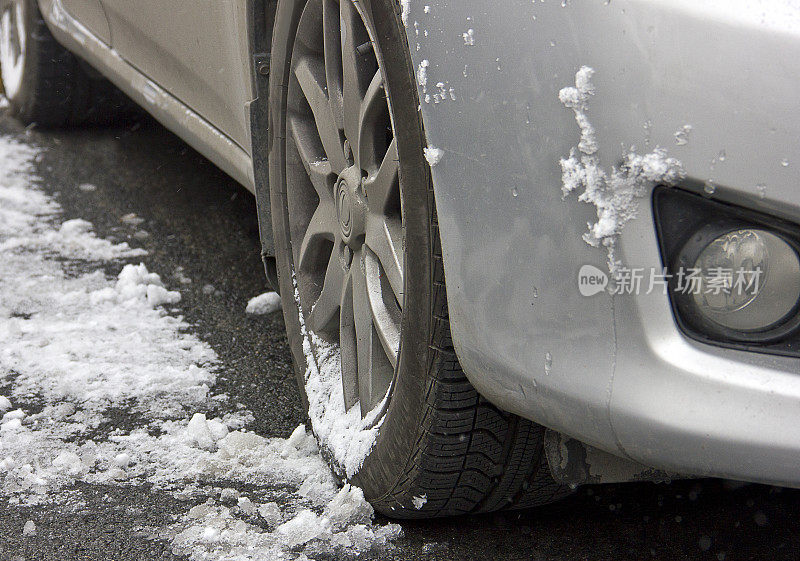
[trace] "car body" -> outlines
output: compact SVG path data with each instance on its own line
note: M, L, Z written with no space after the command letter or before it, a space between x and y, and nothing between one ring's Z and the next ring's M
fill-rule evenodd
M685 473L796 485L800 445L800 363L797 358L769 356L699 344L680 333L666 295L655 293L620 298L582 297L575 288L578 268L586 263L602 268L604 255L580 239L595 209L575 200L562 200L560 160L578 140L572 115L561 107L557 94L582 64L596 69L596 91L590 111L599 139L601 160L610 167L631 144L665 147L682 162L689 177L702 183L711 178L719 185L715 197L768 211L796 221L800 218L798 175L792 162L800 153L794 77L800 69L800 13L795 2L762 2L755 8L723 1L574 2L511 3L501 11L484 2L460 2L457 9L432 8L434 17L415 4L408 19L422 22L416 59L429 59L428 83L444 82L455 90L457 100L421 105L429 141L446 152L432 172L440 218L454 339L465 371L479 391L503 407L593 445L648 465ZM628 267L660 268L661 256L647 196L638 216L620 235L620 251ZM674 133L689 123L693 129L686 145L676 145ZM474 46L465 46L461 33L474 28ZM766 197L760 198L756 185L767 185Z
M800 143L796 88L800 67L800 6L793 0L750 2L715 0L511 1L402 2L412 61L423 73L419 78L420 110L429 146L443 151L431 169L442 243L453 343L467 377L486 398L504 409L617 456L668 472L800 486L800 358L698 342L681 331L666 293L582 296L576 286L580 266L606 267L606 253L582 240L587 224L597 219L595 207L562 195L562 160L581 136L573 115L558 98L582 66L593 67L595 90L589 111L599 143L598 160L609 170L633 144L644 150L660 146L681 162L687 176L681 186L698 193L712 181L714 199L757 210L790 222L800 222L800 191L797 187ZM258 1L119 0L39 0L41 10L55 38L95 67L149 112L259 197L259 211L267 214L263 143L269 121L263 107L270 35L266 4ZM628 267L661 268L663 264L649 187L636 217L618 234L618 255ZM272 250L271 234L263 232L265 254ZM680 130L692 132L676 143Z

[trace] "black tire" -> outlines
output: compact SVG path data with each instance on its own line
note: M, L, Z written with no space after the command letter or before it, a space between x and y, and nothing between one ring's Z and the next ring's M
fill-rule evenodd
M17 5L21 8L25 48L22 53L21 79L18 86L4 83L4 90L9 101L11 114L27 124L34 123L43 127L56 127L106 124L129 118L132 113L132 105L126 96L107 80L91 69L81 60L58 43L48 29L35 0L0 0L0 10L14 9Z
M405 283L400 352L394 385L374 447L350 482L358 485L378 512L397 518L425 518L537 506L550 502L570 492L552 479L543 451L544 427L498 409L478 394L463 373L451 340L439 233L429 168L423 155L424 137L410 53L396 0L360 0L362 14L375 42L391 106L399 157L405 231ZM319 0L279 0L273 38L270 85L270 175L272 216L280 286L287 332L302 393L306 361L292 275L293 265L286 176L287 100L290 67L296 29L306 3ZM332 467L341 474L341 469L334 460Z

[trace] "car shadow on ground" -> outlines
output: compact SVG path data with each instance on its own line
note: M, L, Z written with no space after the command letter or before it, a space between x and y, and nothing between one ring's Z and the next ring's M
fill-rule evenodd
M797 490L709 479L658 484L644 483L584 487L577 490L575 495L559 503L536 509L454 519L405 523L404 528L409 539L440 541L438 548L448 550L448 559L474 559L476 550L496 559L577 560L707 559L712 560L795 560L800 558L800 520L798 516L800 494Z

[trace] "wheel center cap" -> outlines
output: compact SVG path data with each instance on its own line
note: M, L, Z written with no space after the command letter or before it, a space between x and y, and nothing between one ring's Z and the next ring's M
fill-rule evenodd
M340 183L337 202L338 206L338 213L340 225L342 232L345 237L349 237L352 232L352 205L346 182L344 181Z
M360 192L361 182L361 176L360 171L351 167L343 171L338 180L335 195L337 215L343 240L348 245L358 244L360 235L363 234L366 215L366 204Z

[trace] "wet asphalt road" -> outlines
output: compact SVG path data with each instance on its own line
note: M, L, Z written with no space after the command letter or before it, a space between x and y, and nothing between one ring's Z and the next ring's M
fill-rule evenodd
M150 120L115 129L26 133L17 122L0 116L0 134L25 135L47 149L39 167L44 188L62 204L66 218L84 218L94 223L98 235L144 247L150 253L144 260L150 270L158 272L169 286L178 286L176 267L194 282L179 287L184 297L179 307L199 335L216 349L224 368L217 387L257 415L249 428L265 436L287 436L303 418L280 313L256 318L243 315L246 300L266 290L260 261L255 205L251 195L175 137ZM583 488L564 502L538 510L403 524L405 536L393 551L378 554L374 559L623 560L800 560L800 492L755 485L742 486L711 480L656 485L642 484ZM168 544L138 530L142 527L161 527L189 507L171 496L130 487L77 485L73 490L82 503L32 508L12 507L0 499L0 560L148 560L175 559ZM125 224L119 218L132 211L146 221L136 229ZM137 421L122 414L109 426L130 429ZM24 521L35 520L37 536L22 538ZM93 183L98 189L88 194L77 187L82 183ZM150 236L132 237L136 230L145 230Z

